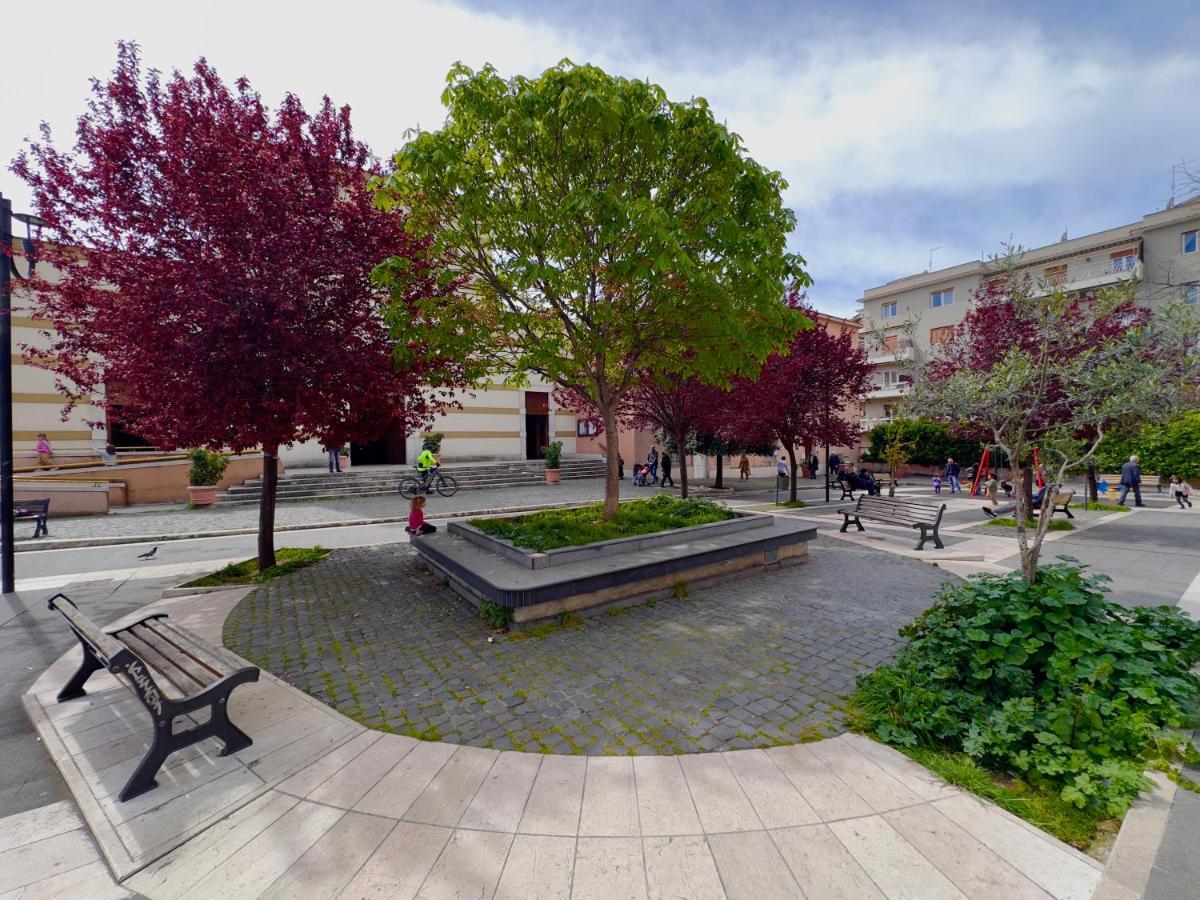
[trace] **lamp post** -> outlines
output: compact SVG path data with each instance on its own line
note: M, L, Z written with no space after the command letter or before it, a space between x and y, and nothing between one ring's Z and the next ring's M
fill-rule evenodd
M12 222L14 218L26 225L26 236L23 246L28 266L27 278L32 276L36 262L36 254L30 227L37 227L39 234L44 221L33 215L12 213L10 200L0 195L0 592L9 593L15 592L15 568L13 515L14 499L13 466L12 376L11 319L11 277L21 278L12 255Z

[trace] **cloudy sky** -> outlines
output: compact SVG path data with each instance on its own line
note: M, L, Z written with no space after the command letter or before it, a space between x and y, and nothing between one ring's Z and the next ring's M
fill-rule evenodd
M323 94L353 107L357 130L380 156L396 149L408 127L435 127L443 118L438 96L451 63L494 64L501 72L533 74L565 57L662 84L674 99L703 95L759 161L783 172L799 222L791 245L807 259L816 283L810 295L823 310L851 315L863 289L927 268L932 247L935 268L994 253L1010 237L1029 247L1122 224L1164 206L1171 191L1171 164L1200 156L1200 18L1194 0L1060 2L956 0L926 2L845 0L838 4L701 0L579 2L394 0L390 2L144 2L55 0L4 13L5 87L0 93L0 158L10 160L44 119L66 143L86 97L88 79L110 71L118 38L137 40L149 66L172 70L205 54L228 79L245 74L271 103L290 90L312 104ZM0 189L24 209L29 195L10 172L2 171Z

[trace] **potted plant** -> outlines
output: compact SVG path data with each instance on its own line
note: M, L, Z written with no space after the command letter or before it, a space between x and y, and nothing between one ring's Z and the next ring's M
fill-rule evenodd
M545 469L545 475L547 483L556 484L560 483L560 460L563 445L561 441L555 441L550 444L542 447L541 450L546 460Z
M339 466L341 471L344 472L348 471L350 467L350 452L348 447L342 447L339 451Z
M422 450L428 450L436 456L440 454L440 449L444 438L444 434L440 432L433 432L424 437L422 443Z
M221 453L201 448L196 448L189 451L188 455L190 462L188 495L191 503L196 506L208 506L215 502L219 483L228 465L228 459Z

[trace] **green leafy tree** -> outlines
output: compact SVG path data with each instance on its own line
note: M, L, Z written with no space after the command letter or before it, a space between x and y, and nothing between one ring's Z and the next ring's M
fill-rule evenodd
M481 380L502 373L517 383L533 373L590 401L604 425L607 444L606 516L615 513L618 497L617 411L640 377L699 381L723 386L736 376L754 376L768 354L787 345L806 319L781 301L788 283L809 284L802 259L785 250L795 215L782 205L783 178L747 157L739 137L717 122L704 99L672 103L659 86L564 61L535 78L502 78L490 65L477 72L460 65L451 70L443 97L448 116L440 131L418 133L395 155L393 172L377 183L377 203L406 211L409 232L431 243L432 256L446 260L442 280L465 276L469 286L451 298L417 299L419 316L397 315L394 325L401 341L424 341L471 363L471 374ZM378 267L375 277L410 309L412 266L397 256Z
M1200 375L1200 320L1187 306L1167 306L1155 314L1134 304L1132 283L1121 283L1084 297L1050 281L1035 281L1020 269L1020 251L1014 250L995 262L998 271L976 295L971 311L926 365L914 388L912 410L962 427L985 428L990 442L1018 464L1030 460L1037 447L1048 478L1043 507L1053 504L1067 472L1086 466L1111 431L1161 421L1164 412L1194 407ZM1027 527L1031 514L1027 489L1016 491L1016 517L1023 578L1036 582L1039 555L1052 516L1042 515L1031 533Z

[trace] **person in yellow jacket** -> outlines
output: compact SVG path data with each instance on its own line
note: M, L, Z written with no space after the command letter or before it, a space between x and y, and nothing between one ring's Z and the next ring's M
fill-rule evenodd
M423 449L418 458L416 465L417 471L423 481L424 488L427 492L429 488L429 481L432 471L437 467L438 463L436 458L431 450L427 449Z

